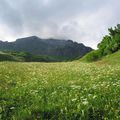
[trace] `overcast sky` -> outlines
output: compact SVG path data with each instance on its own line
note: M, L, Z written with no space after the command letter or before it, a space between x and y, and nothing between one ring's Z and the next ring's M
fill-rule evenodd
M107 31L108 27L114 26L119 23L120 23L120 0L0 0L0 40L9 41L13 41L17 38L18 38L35 35L40 37L43 38L52 38L67 39L71 39L80 43L84 43L85 45L90 46L94 48L96 48L97 44L101 41L103 36L108 33Z

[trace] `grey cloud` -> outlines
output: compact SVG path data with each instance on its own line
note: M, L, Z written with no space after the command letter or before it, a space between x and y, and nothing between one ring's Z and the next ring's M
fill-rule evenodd
M9 40L10 36L12 37L10 38L15 38L28 35L37 35L41 37L52 37L59 38L72 39L76 41L85 43L86 45L91 46L95 48L97 44L101 40L103 35L107 33L107 28L111 26L116 25L120 20L119 14L120 10L120 4L119 0L87 0L18 0L0 0L0 24L1 30L5 25L4 33L6 33L5 37L4 34L0 33L0 37ZM11 34L9 33L15 33L13 34L9 35Z
M17 32L21 32L23 28L22 27L23 23L22 18L18 11L13 8L6 0L2 1L4 0L0 0L0 23L2 24L6 24L4 25L8 26L9 29L13 29L15 33Z

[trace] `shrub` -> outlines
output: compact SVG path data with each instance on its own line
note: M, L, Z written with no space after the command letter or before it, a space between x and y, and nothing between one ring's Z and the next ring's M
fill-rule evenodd
M95 50L89 53L84 57L85 61L91 61L89 62L93 61L96 61L101 58L102 55L100 50Z

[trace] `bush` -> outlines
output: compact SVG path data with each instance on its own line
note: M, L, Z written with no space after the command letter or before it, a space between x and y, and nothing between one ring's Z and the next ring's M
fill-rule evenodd
M109 31L109 35L107 35L104 37L103 38L102 42L98 44L99 51L100 50L101 50L103 54L103 56L114 53L115 52L119 50L120 48L120 25L116 25L118 26L113 28L115 29L111 28L109 28L108 31Z
M96 61L101 58L102 54L101 51L97 50L95 50L89 53L83 58L85 61L90 61L88 62L95 61Z

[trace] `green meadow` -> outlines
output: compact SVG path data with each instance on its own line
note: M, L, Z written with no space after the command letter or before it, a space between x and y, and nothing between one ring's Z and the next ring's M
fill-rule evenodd
M82 61L67 62L45 63L40 63L34 62L29 63L25 62L0 62L0 119L3 120L120 120L120 51L110 55L106 56L101 60L97 62L92 62L90 63Z

